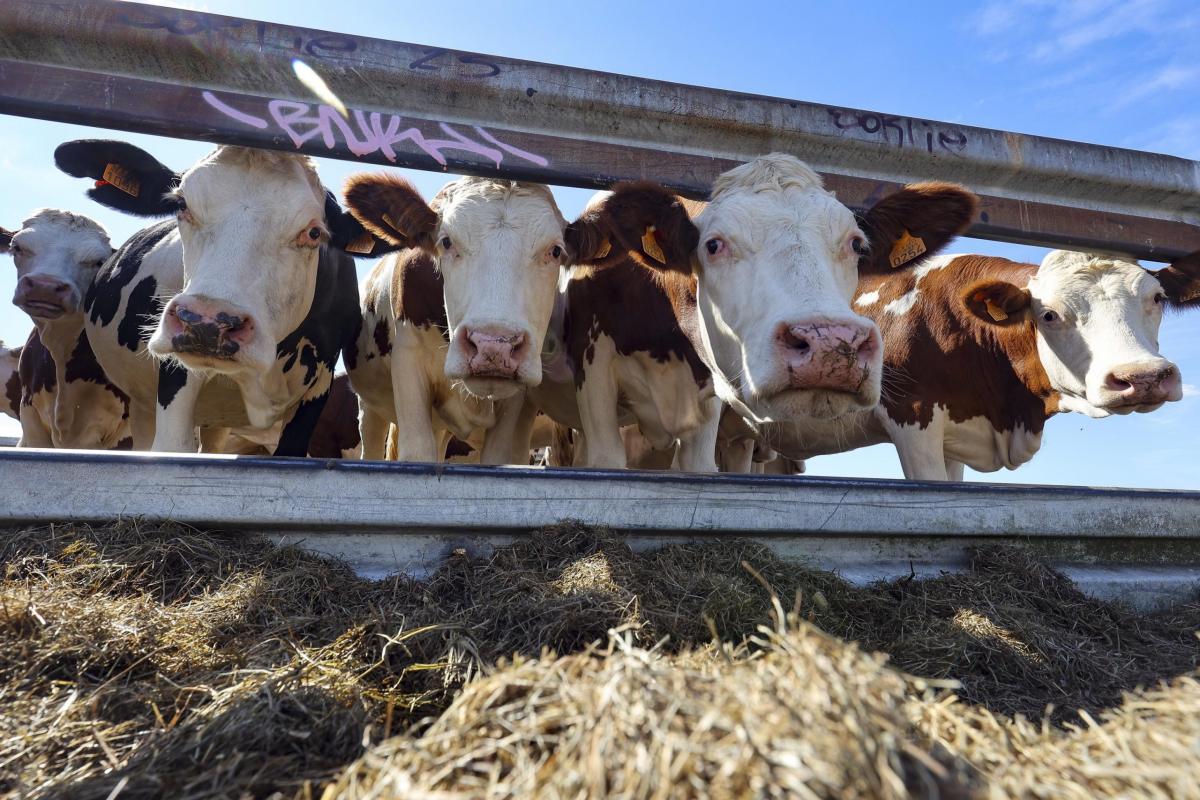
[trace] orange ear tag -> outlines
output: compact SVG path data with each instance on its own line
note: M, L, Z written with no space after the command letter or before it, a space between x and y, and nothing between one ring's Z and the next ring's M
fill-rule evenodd
M994 321L999 322L1007 320L1009 316L1004 310L990 299L985 299L985 306L988 313Z
M370 233L365 232L358 237L347 244L344 248L345 251L350 253L365 254L369 255L374 250L375 241Z
M601 244L594 257L594 259L601 259L607 257L611 250L611 242L606 238Z
M140 192L140 181L130 172L116 163L108 163L103 172L103 180L107 183L116 187L121 191L134 197L138 196Z
M386 212L381 215L382 221L386 224L395 232L400 235L401 238L408 238L398 226L394 219Z
M905 230L901 236L895 243L890 251L889 260L891 268L895 269L926 252L927 249L922 239L914 236Z
M651 225L646 228L645 232L641 238L641 243L643 251L653 259L665 265L666 261L665 255L658 243L654 234L656 230L655 226Z

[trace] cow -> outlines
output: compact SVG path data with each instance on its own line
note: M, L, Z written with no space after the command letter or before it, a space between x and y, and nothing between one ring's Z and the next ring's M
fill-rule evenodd
M358 399L350 385L347 373L342 373L335 376L331 382L328 399L311 435L308 447L308 455L313 458L334 459L358 459L361 454L358 415ZM279 423L268 431L222 430L214 432L202 446L202 451L241 455L269 455L276 450L283 423Z
M97 180L88 195L105 206L140 217L168 217L134 234L104 266L84 300L87 334L105 371L129 395L132 432L138 450L196 452L196 429L247 429L261 432L283 422L275 455L305 456L315 422L321 416L338 357L353 365L359 320L354 255L377 255L388 250L339 207L336 198L322 187L313 161L301 155L222 145L183 173L177 173L141 149L117 140L78 140L58 146L55 163L68 174Z
M11 376L6 387L10 402L19 397L19 417L22 428L20 446L84 449L129 449L129 398L109 380L99 365L84 331L83 299L99 270L113 252L108 234L100 224L86 216L58 209L39 209L15 231L0 230L0 251L9 252L17 268L17 279L13 303L31 316L35 327L21 351L16 383Z
M569 366L569 382L548 381L531 393L541 409L561 423L584 433L575 460L586 466L620 468L628 464L620 426L634 421L653 450L668 450L678 444L677 466L685 471L713 471L722 404L728 404L757 434L796 418L834 419L877 404L880 389L882 342L875 323L851 310L850 303L859 276L910 269L939 250L971 221L977 201L959 186L942 183L915 184L889 194L858 217L826 190L814 170L792 156L771 153L718 176L707 204L684 200L650 181L619 184L594 198L566 238L576 263L560 294L561 357ZM751 448L737 469L749 472Z
M406 461L437 461L445 452L450 436L479 447L482 464L529 464L529 442L536 409L526 401L526 390L542 381L542 350L561 270L570 258L564 242L568 226L546 185L471 177L451 181L427 204L409 183L392 174L351 175L343 193L348 208L369 231L402 250L380 261L361 285L362 317L357 365L349 368L352 383L361 398L363 458L382 459L389 424L399 426L396 457Z
M877 322L884 336L885 390L879 406L838 422L806 421L775 432L771 445L796 459L888 442L895 444L906 478L920 480L962 480L964 464L983 472L1015 468L1029 461L1040 448L1045 421L1056 412L1078 412L1094 418L1154 410L1183 396L1180 369L1159 354L1158 333L1163 307L1197 306L1200 299L1200 252L1155 273L1120 258L1052 250L1038 266L980 254L935 257L908 274L865 277L859 284L854 306Z
M4 387L5 401L0 410L19 422L20 418L20 404L22 393L19 371L19 361L22 347L10 348L0 342L0 386Z

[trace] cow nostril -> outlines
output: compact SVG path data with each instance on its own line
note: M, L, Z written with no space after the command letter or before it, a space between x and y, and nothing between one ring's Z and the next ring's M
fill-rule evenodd
M215 322L222 332L229 333L237 332L246 326L246 322L245 318L223 312L219 312L215 318Z
M792 328L785 328L781 333L780 337L785 347L801 354L806 354L810 352L811 348L811 343L807 337L797 334Z
M1126 392L1132 388L1132 383L1119 377L1115 373L1110 373L1106 376L1105 383L1105 387L1113 391L1120 392Z
M191 326L199 323L203 320L201 315L181 305L175 306L175 315L184 325Z

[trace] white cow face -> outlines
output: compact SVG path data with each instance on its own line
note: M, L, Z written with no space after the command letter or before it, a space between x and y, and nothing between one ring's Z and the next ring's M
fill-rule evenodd
M858 217L823 188L819 175L792 156L775 154L762 157L722 174L714 183L711 201L690 220L684 205L662 188L644 183L618 185L610 196L595 203L576 224L571 239L580 241L581 261L602 265L613 242L647 267L691 276L705 359L713 369L718 395L755 423L807 417L831 418L874 406L879 401L882 366L882 341L876 324L854 312L850 305L859 275L910 267L938 250L971 221L975 197L948 183L917 185L895 192Z
M262 372L275 362L277 344L301 324L313 302L320 249L331 237L325 221L324 194L311 161L305 157L224 146L186 172L175 194L183 253L185 283L182 291L168 302L147 348L157 356L176 358L187 367L225 373Z
M1164 305L1187 302L1186 276L1173 266L1155 275L1135 263L1109 257L1054 250L1047 255L1026 288L997 280L968 289L965 301L969 310L986 323L997 326L1030 325L1035 333L1038 358L1052 389L1060 395L1059 408L1100 418L1115 414L1151 411L1182 396L1182 379L1177 366L1159 354L1158 335Z
M13 302L36 321L47 321L78 313L85 293L91 285L100 267L113 251L107 234L103 227L89 218L66 211L43 209L36 212L13 234L0 229L0 248L13 256L17 271L17 282Z
M560 268L567 260L563 234L566 224L547 186L469 177L447 184L427 206L406 182L389 175L361 175L352 177L346 188L346 203L358 219L380 237L425 248L433 254L442 277L450 339L444 373L478 396L497 399L511 396L523 386L537 386L542 380L541 347L553 308Z
M1159 354L1158 333L1167 297L1158 280L1136 263L1072 252L1054 251L1046 256L1028 287L1031 298L1030 312L1037 329L1038 354L1052 386L1062 395L1061 407L1094 417L1149 411L1182 397L1182 379L1177 366Z

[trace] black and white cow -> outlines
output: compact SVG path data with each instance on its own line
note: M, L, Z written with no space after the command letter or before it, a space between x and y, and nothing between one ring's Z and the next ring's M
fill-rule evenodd
M19 361L22 347L9 348L0 341L0 387L3 387L5 395L0 411L19 421L20 417L21 385L19 373Z
M31 317L35 327L21 351L16 375L6 378L6 395L15 408L22 427L21 446L84 449L129 448L128 397L109 381L97 362L83 329L83 298L105 260L113 253L108 234L101 225L86 216L56 209L42 209L31 214L15 232L0 228L0 251L11 254L18 273L13 303Z
M275 455L303 456L326 401L336 361L343 352L351 365L360 321L356 273L348 251L368 255L379 244L323 189L312 161L305 156L222 146L180 175L141 149L119 141L81 140L62 144L55 152L56 165L69 174L97 180L88 195L105 206L134 215L172 217L139 231L105 264L84 301L87 334L106 373L129 394L134 446L159 451L196 451L196 428L211 433L223 428L263 430L284 422Z

